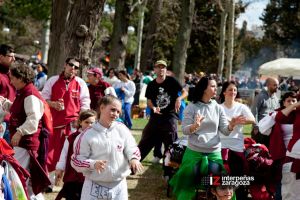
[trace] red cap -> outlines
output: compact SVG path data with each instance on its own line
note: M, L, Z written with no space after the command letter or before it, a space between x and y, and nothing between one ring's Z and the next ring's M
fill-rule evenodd
M87 73L93 74L97 74L100 75L101 78L103 75L103 73L101 69L96 67L93 68L91 68L87 70Z

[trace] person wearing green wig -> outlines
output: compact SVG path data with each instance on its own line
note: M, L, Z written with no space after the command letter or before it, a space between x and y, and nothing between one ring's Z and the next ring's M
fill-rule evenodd
M245 120L244 116L240 116L233 118L229 122L222 107L213 99L216 95L217 91L217 85L215 80L211 77L202 77L195 87L194 93L192 96L192 101L186 108L184 112L184 117L182 125L183 134L188 135L188 145L183 158L181 166L177 172L169 182L173 192L178 200L190 200L195 198L197 189L207 189L205 185L201 185L200 177L211 175L220 175L225 173L225 171L221 155L221 146L219 132L223 133L225 135L229 135L233 129L238 124L242 124Z

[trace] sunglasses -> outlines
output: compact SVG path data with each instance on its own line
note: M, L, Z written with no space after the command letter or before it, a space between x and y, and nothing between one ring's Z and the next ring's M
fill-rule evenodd
M79 66L76 65L72 63L67 63L69 66L77 70L79 69Z

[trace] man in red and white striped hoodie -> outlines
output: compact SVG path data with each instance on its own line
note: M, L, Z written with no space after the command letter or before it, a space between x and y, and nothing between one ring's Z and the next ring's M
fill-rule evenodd
M76 75L79 69L79 59L72 57L66 59L64 66L64 71L59 75L54 76L49 79L46 83L42 92L42 96L48 103L51 109L53 120L54 133L50 140L49 144L48 163L48 169L50 173L55 170L56 163L58 162L63 145L66 137L70 135L72 126L74 121L77 120L80 111L90 109L90 102L91 102L88 88L84 80L77 76Z

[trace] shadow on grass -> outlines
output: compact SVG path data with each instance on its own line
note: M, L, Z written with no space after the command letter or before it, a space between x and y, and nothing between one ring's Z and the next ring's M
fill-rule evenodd
M127 177L127 178L129 197L130 200L172 200L175 198L168 198L167 195L167 186L164 182L162 178L162 166L159 164L153 164L150 162L145 161L144 163L143 161L144 169L144 173L139 175L135 175Z

